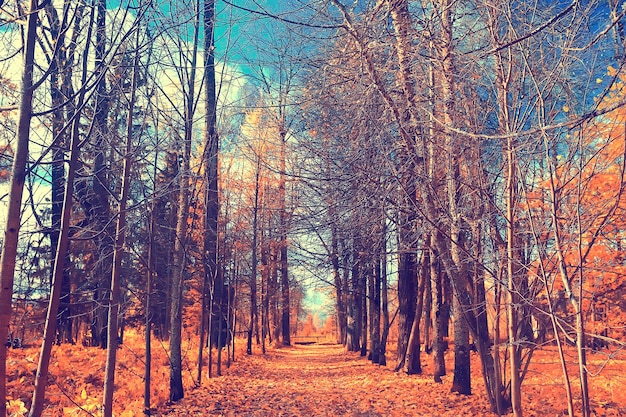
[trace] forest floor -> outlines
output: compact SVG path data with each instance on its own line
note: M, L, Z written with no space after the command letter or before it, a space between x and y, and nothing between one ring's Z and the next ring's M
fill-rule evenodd
M441 385L433 382L429 357L424 355L424 374L411 376L395 372L389 367L374 365L355 353L347 352L342 346L313 344L272 349L265 355L240 355L236 362L219 377L187 392L184 400L160 408L155 415L162 416L339 416L362 417L389 416L492 416L482 384L477 355L473 355L474 396L467 396L450 393L452 374L445 376ZM557 358L553 352L540 352L523 385L525 416L555 416L568 415ZM591 358L592 366L603 365L602 376L591 377L594 416L626 416L626 361L613 358L607 361L598 354ZM449 351L446 356L447 364L454 364Z
M223 355L223 376L206 379L206 364L202 386L198 387L194 377L196 348L193 335L186 336L184 368L185 398L174 404L167 404L169 374L168 345L154 340L151 393L154 416L233 416L237 417L324 416L368 417L381 416L495 416L490 411L484 388L478 354L472 353L472 384L474 395L466 396L450 393L454 360L452 347L446 353L447 374L441 384L433 383L432 356L422 354L423 374L409 376L401 372L394 372L395 354L390 351L387 366L376 365L339 345L312 344L269 349L264 356L256 345L254 355L245 355L245 341L237 340L236 361L226 368L226 351ZM44 417L100 416L105 356L106 350L75 345L61 345L53 349ZM567 415L566 398L560 364L555 346L545 346L535 352L522 387L523 407L525 417ZM593 415L597 417L626 416L626 350L603 351L588 355L589 382ZM142 333L128 330L118 355L114 412L116 417L143 417L143 338ZM7 396L10 401L10 417L26 416L31 398L39 348L34 345L9 351ZM574 348L567 347L566 354L577 414L580 415L580 396L576 389L578 382Z

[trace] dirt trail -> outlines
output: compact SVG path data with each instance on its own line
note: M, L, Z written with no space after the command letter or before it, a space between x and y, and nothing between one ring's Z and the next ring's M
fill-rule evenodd
M486 408L486 402L482 395L467 397L450 394L448 384L434 384L431 376L410 376L397 374L388 368L374 365L356 354L346 352L342 346L332 345L299 345L292 347L273 350L266 355L241 356L223 376L204 383L204 386L187 392L185 398L176 404L160 409L157 415L162 416L347 416L355 417L376 416L471 416L491 415Z

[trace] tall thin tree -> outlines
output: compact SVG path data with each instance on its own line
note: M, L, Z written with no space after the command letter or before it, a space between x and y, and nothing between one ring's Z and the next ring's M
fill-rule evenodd
M8 209L0 262L0 336L5 338L8 333L12 307L13 286L20 227L23 190L25 182L32 112L33 93L36 87L33 81L33 75L35 59L35 50L39 9L38 0L30 0L27 16L26 32L24 50L24 70L22 76L16 143L11 175ZM5 343L0 343L0 415L6 415L6 367L7 347Z

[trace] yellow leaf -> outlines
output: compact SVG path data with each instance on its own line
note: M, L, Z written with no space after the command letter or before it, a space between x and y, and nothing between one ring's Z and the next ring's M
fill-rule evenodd
M15 400L9 400L7 406L7 412L8 416L13 417L17 417L26 416L26 415L28 411L25 407L24 402L19 399Z
M87 398L87 393L85 388L83 388L80 395L82 400L86 400Z
M563 111L567 113L567 111L568 113L570 109L569 108L567 105L564 105L562 109L563 109Z
M611 66L608 66L607 71L608 75L613 76L615 76L617 74L618 70Z
M596 83L600 84L601 83L604 81L600 78L596 78Z

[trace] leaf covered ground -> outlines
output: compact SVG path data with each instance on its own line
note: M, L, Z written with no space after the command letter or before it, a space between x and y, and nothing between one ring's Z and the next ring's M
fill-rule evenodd
M154 341L152 381L152 407L156 416L240 416L244 417L315 416L344 416L355 417L378 416L492 416L483 387L478 356L472 352L473 396L465 396L449 393L452 380L453 353L451 348L446 354L447 373L441 385L433 382L431 356L422 354L423 374L410 376L393 372L395 354L389 354L387 367L372 364L356 353L346 352L342 346L319 344L268 349L267 355L261 354L255 345L255 355L244 354L245 341L237 340L236 361L228 368L223 364L223 376L206 380L206 367L202 386L196 388L195 374L196 338L189 335L185 339L184 382L186 390L184 399L175 404L167 404L169 371L166 343ZM100 416L105 355L105 350L75 345L63 345L54 347L44 416ZM535 353L523 386L524 415L528 417L568 415L558 356L553 346L546 346ZM587 358L594 416L626 416L626 351L611 352L604 350ZM133 331L128 331L118 355L114 412L117 417L143 416L143 336ZM30 403L39 348L33 346L22 349L10 349L8 362L8 398L10 402L10 416L25 416ZM575 351L566 351L573 387L577 386Z
M474 396L465 396L450 393L451 373L445 376L442 384L434 383L429 368L430 357L424 356L425 367L424 374L411 376L393 372L392 368L373 365L355 353L346 352L343 347L334 345L297 346L270 350L266 355L240 356L234 365L225 371L223 376L204 382L204 386L187 391L186 398L177 403L160 408L157 416L341 416L359 417L390 416L492 416L482 387L476 356L473 365L475 375ZM560 383L558 363L552 362L556 358L548 352L537 357L538 368L530 371L525 386L525 416L557 416L566 414L565 395ZM614 377L592 378L592 385L595 390L594 414L598 416L613 416L626 415L626 401L620 392L626 391L626 375L617 368L623 369L624 364L622 360L619 367L606 366L603 371ZM448 364L453 365L452 355L448 354ZM539 370L549 367L549 372Z

